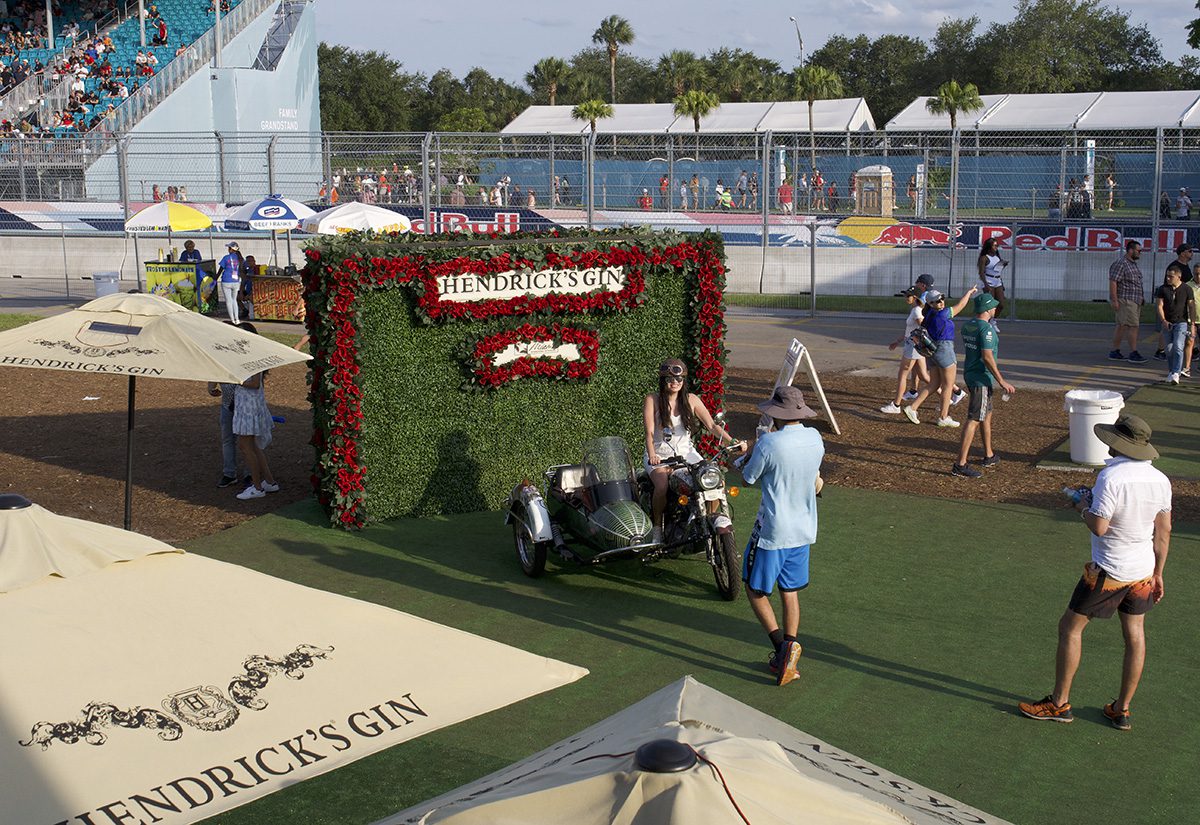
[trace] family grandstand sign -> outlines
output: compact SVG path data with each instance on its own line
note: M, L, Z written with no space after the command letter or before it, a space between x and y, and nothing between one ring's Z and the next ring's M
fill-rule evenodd
M437 281L438 292L442 301L458 302L492 300L506 300L520 296L579 295L597 292L621 292L629 282L622 266L575 269L512 270L485 274L466 273L439 277Z

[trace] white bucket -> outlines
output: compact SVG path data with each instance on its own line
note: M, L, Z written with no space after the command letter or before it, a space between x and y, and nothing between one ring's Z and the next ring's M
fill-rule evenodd
M97 298L112 294L114 294L119 291L119 273L114 271L105 271L103 272L94 272L92 276L95 288L95 295Z
M1114 424L1124 404L1124 397L1119 392L1100 390L1073 390L1066 393L1064 408L1069 413L1070 457L1072 462L1088 465L1101 465L1110 457L1109 448L1094 435L1094 425L1099 423Z

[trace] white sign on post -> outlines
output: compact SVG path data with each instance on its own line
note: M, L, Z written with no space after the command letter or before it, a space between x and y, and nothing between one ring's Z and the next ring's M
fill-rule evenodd
M807 373L813 385L813 389L823 411L835 435L840 435L840 429L820 382L819 377L806 347L794 337L789 345L775 383L774 388L791 385L801 368ZM764 415L760 421L760 426L770 426L772 422L769 417Z

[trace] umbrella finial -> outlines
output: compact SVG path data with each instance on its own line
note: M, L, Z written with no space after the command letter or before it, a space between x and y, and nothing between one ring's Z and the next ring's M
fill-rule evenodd
M648 772L669 773L685 771L695 766L697 762L697 755L691 746L685 743L666 739L659 739L641 745L636 751L635 762L640 769Z
M0 510L16 510L28 508L32 506L32 502L25 497L19 494L0 494Z

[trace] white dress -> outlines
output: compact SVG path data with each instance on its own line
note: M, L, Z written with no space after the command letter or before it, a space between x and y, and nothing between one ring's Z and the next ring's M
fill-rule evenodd
M697 452L692 441L691 434L683 425L682 417L677 415L671 416L670 420L671 436L667 438L656 414L656 422L652 437L655 448L656 455L661 459L677 456L683 457L691 464L702 460L702 456ZM649 454L644 452L644 467L647 473L651 472L653 468L649 461Z
M982 285L991 288L1004 287L1002 278L1004 263L998 255L988 255L986 261L985 268L982 280Z
M265 382L260 379L260 385L256 390L237 384L235 391L232 428L235 435L255 435L258 447L265 449L271 441L274 422L265 399Z

